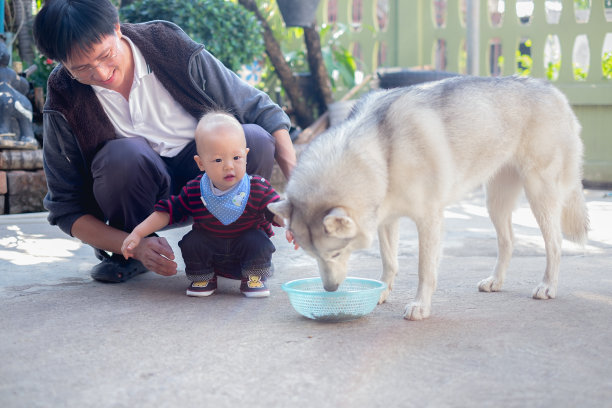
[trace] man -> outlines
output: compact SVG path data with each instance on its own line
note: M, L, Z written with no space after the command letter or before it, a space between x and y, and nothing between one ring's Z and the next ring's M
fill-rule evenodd
M156 202L178 192L182 186L200 172L192 158L196 154L194 132L198 119L210 109L223 109L232 113L243 125L250 153L246 172L270 178L274 157L287 178L295 165L296 157L288 132L290 121L280 107L273 103L267 95L247 85L174 24L160 21L138 24L120 24L116 8L107 0L47 0L34 21L34 34L37 46L43 54L61 63L49 76L47 100L43 112L44 130L43 153L48 192L43 204L49 211L49 222L94 247L97 257L103 261L92 269L92 278L106 282L122 282L148 269L165 276L177 274L173 251L164 238L153 236L144 239L128 262L120 256L122 242L131 230L151 213Z

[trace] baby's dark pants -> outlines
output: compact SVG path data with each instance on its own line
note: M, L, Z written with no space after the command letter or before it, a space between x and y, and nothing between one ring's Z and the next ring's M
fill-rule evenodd
M154 205L160 200L179 193L182 187L190 180L196 177L200 172L193 158L196 153L195 141L190 142L177 156L170 158L161 157L148 144L144 138L121 138L108 141L95 156L92 163L93 187L95 198L107 222L115 228L129 232L154 211ZM270 179L274 162L275 146L274 138L260 126L252 124L243 125L249 152L247 158L247 173Z
M275 247L264 231L255 229L245 231L241 236L231 239L225 239L212 236L208 231L193 229L178 243L185 263L185 271L188 279L195 282L207 281L218 275L234 279L248 278L248 276L257 276L261 278L266 278L272 275L271 257Z

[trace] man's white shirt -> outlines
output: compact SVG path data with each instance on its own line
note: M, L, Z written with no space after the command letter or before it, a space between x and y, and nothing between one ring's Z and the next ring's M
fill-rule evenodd
M162 156L167 157L172 157L179 153L194 137L197 120L188 113L180 104L176 102L151 71L139 49L124 35L131 47L134 60L134 78L128 102L120 93L99 86L91 85L115 129L117 137L144 137L152 148Z

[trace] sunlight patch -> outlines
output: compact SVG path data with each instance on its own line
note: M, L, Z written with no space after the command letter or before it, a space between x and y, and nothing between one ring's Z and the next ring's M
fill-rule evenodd
M0 259L10 262L16 265L33 265L43 263L49 263L64 260L67 258L74 256L74 251L78 250L82 244L77 241L69 239L40 239L29 237L18 236L16 237L9 237L0 239L0 247L6 248L0 251Z
M578 297L585 299L594 301L606 304L610 306L612 306L612 297L610 296L603 295L594 293L580 291L575 293Z

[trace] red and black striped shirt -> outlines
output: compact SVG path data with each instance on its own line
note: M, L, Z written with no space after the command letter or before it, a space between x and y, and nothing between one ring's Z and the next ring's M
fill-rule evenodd
M267 209L267 205L280 199L277 193L265 178L258 176L250 176L250 195L243 214L235 221L228 225L224 225L210 213L201 200L200 184L201 174L184 186L179 194L159 201L155 206L155 211L165 212L170 214L170 224L179 223L190 217L194 218L193 228L205 230L220 238L236 238L249 229L262 229L269 236L274 235L271 224L274 215Z

